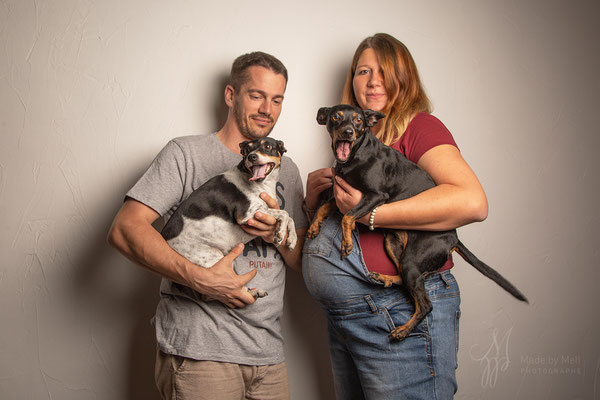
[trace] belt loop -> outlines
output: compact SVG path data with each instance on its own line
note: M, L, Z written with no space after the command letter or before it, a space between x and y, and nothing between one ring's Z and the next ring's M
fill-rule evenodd
M439 274L446 287L446 289L449 289L450 287L450 279L447 275L447 271L443 271L439 273Z
M378 310L377 306L376 305L372 299L371 295L368 295L364 297L365 300L369 306L373 314L377 314Z

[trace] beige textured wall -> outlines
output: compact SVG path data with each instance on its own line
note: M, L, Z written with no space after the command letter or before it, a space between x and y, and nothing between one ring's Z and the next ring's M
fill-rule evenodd
M235 55L259 49L275 54L289 67L290 77L283 114L273 135L283 140L304 174L331 162L326 133L314 122L317 107L336 103L352 51L362 38L378 31L389 32L406 43L414 55L438 116L452 131L464 155L481 180L489 197L490 213L486 222L462 228L459 234L472 250L514 282L531 300L529 307L519 303L460 260L455 270L462 289L462 309L458 399L600 399L600 364L598 306L598 209L600 57L598 53L599 7L593 1L382 1L226 2L121 0L88 1L2 0L0 4L0 389L1 399L156 399L152 380L154 341L150 321L158 296L158 279L126 261L105 245L105 235L126 191L170 137L214 131L222 123L223 81ZM332 399L324 320L297 275L289 273L285 315L286 347L294 399Z

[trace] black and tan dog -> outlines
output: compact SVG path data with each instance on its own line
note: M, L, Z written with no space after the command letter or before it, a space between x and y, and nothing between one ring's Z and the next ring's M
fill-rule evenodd
M172 248L193 263L207 268L212 266L226 255L239 243L245 243L255 238L240 227L259 211L276 218L279 223L275 232L275 245L279 246L287 235L286 245L291 249L295 247L297 240L294 221L285 210L268 208L266 204L259 196L263 191L276 200L276 186L279 174L281 158L286 150L282 141L269 138L265 138L239 143L243 158L238 165L223 173L215 176L193 191L188 198L181 203L160 233ZM260 289L248 289L255 298L264 297L267 293Z
M326 125L332 140L332 147L336 160L335 173L364 194L361 201L342 218L343 239L341 252L343 257L348 256L353 249L351 232L355 227L356 221L382 204L409 198L434 186L434 181L426 172L399 152L381 143L369 129L380 119L384 117L382 113L346 105L338 105L330 108L324 107L318 111L317 120L319 124ZM453 251L457 251L468 263L520 300L527 301L524 295L497 272L474 256L460 241L455 230L436 232L393 230L385 230L384 248L398 271L398 276L389 276L371 272L371 277L389 286L402 283L414 301L415 312L407 323L392 330L389 336L402 341L425 317L433 309L424 286L427 276L439 270ZM311 239L318 235L322 221L335 207L335 200L330 198L318 210L307 234Z

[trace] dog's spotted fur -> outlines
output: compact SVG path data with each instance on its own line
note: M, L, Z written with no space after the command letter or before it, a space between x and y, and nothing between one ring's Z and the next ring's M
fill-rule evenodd
M259 211L276 218L279 222L275 235L275 245L279 246L288 233L286 244L291 250L295 247L297 240L294 222L285 210L270 209L259 196L263 192L276 199L275 189L279 174L281 158L285 150L283 142L267 138L240 143L243 159L238 165L229 170L210 179L197 189L178 207L161 232L166 241L173 249L193 263L206 268L211 267L228 253L239 243L246 243L256 237L244 231L240 225L244 224ZM256 298L265 296L266 292L259 289L249 289L251 294Z

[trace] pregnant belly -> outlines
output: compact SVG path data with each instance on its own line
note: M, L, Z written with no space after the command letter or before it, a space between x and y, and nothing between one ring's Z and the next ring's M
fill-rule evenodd
M315 300L323 306L329 306L360 298L370 293L374 290L378 289L377 284L369 283L361 270L356 268L350 263L342 264L346 261L340 260L340 264L330 262L328 258L312 254L303 254L303 277L308 290Z

